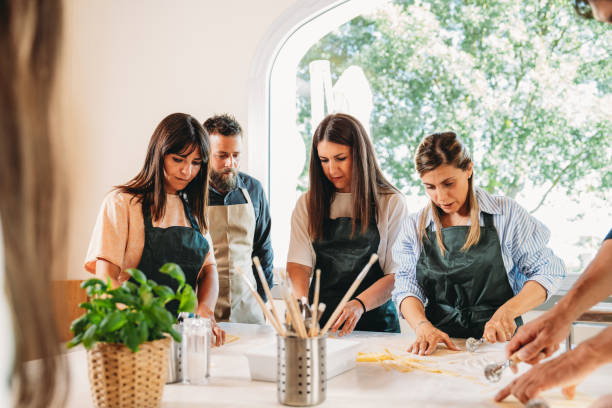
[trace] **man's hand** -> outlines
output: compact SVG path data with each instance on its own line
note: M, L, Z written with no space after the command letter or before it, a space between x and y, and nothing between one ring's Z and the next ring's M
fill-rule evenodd
M519 328L516 334L506 347L506 351L507 357L517 352L517 355L520 360L533 365L542 359L550 356L559 348L559 344L566 338L570 330L571 322L563 315L552 309L539 317Z
M579 348L565 353L554 359L534 366L527 372L513 381L495 396L495 400L498 402L503 400L511 394L524 403L534 398L542 391L556 387L564 387L564 394L568 397L573 394L573 387L578 384L590 373L597 368L597 364L592 361L593 357L589 358L588 351L584 348Z

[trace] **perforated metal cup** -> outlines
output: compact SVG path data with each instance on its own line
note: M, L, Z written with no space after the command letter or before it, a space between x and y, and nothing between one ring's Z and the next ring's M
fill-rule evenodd
M179 343L172 339L170 348L169 359L169 363L168 376L166 382L168 384L173 383L182 382L183 377L182 372L182 347L181 343ZM172 326L175 330L182 334L182 325L176 324Z
M319 404L325 400L326 392L326 336L310 338L301 338L294 336L277 336L277 392L278 400L281 404L293 406L311 406Z

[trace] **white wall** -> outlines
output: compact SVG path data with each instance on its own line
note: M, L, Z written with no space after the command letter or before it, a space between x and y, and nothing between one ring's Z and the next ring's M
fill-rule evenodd
M112 186L126 182L137 173L142 164L149 138L159 121L168 114L175 112L190 113L201 121L213 113L232 112L247 130L247 81L252 60L261 39L272 22L296 0L267 0L255 2L244 0L139 1L67 0L65 6L65 21L63 47L58 76L56 126L63 139L59 154L67 173L70 195L68 250L65 273L55 279L81 279L89 277L82 267L90 236L101 201ZM266 137L262 135L247 135L247 137Z

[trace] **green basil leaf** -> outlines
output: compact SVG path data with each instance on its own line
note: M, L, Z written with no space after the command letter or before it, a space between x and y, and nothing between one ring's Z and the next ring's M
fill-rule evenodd
M93 278L81 283L81 288L86 289L86 294L90 297L101 294L107 291L108 287L102 280Z
M146 321L140 321L137 327L137 329L139 337L139 342L142 343L148 341L149 333L148 325Z
M140 344L139 338L139 334L136 328L131 324L125 326L125 345L133 352L137 351Z
M115 304L112 302L110 298L105 298L107 299L94 299L90 302L94 305L94 309L95 310L91 311L99 314L103 317L107 315L109 313L114 310L116 310Z
M145 320L145 314L141 311L134 311L129 314L130 320L130 321L138 323Z
M128 280L123 283L120 288L127 292L129 294L136 294L138 290L138 286L132 282L131 282Z
M83 337L83 333L82 333L80 334L79 334L69 341L66 345L68 349L72 348L76 346L81 343L82 337Z
M82 338L82 342L84 346L86 349L90 349L96 341L95 336L95 334L98 328L97 325L93 324L86 330Z
M132 306L137 304L139 299L138 297L132 294L127 290L123 288L119 288L111 291L108 293L112 296L109 300L113 303L121 303L127 306Z
M157 285L153 287L153 291L162 299L162 303L166 303L170 298L174 297L175 294L173 290L169 287L165 285Z
M155 335L150 335L150 340L152 341L161 339L165 338L165 336L161 331L157 331Z
M191 286L187 284L182 288L180 296L180 302L178 310L180 312L187 312L191 313L194 312L196 301L196 297L194 291Z
M92 299L91 303L93 304L94 308L99 308L114 309L114 305L110 298L95 298L97 299Z
M141 284L145 284L147 281L147 279L143 272L137 269L131 268L130 268L125 271L135 280Z
M174 329L175 328L170 327L168 331L168 332L176 342L180 343L182 340L181 334Z
M91 278L81 283L81 288L85 289L92 286L97 285L101 286L106 288L106 287L105 283L101 280L96 278Z
M102 321L100 325L100 330L104 333L114 332L119 329L128 322L124 314L120 311L115 311L110 314L105 316Z
M90 322L95 325L99 325L101 323L103 316L95 312L92 312L88 314Z
M143 286L142 288L141 286L140 297L143 303L143 307L149 307L151 304L153 300L153 294L148 290L143 290Z
M86 289L87 296L90 298L94 297L101 294L102 292L99 286L97 285L93 285L95 286L88 286Z
M85 328L89 322L89 318L87 314L85 314L76 319L71 323L70 330L76 335L80 334Z
M175 319L169 311L162 307L157 306L153 306L150 310L152 317L154 322L163 327L170 327L174 323Z
M179 286L183 286L185 283L185 276L180 266L174 263L167 263L161 267L159 271L170 276L179 282Z
M88 302L83 302L78 305L80 308L88 310L93 310L93 306Z

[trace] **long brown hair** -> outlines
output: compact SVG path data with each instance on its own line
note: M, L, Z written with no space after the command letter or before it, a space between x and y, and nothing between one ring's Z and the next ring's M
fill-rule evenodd
M59 1L11 0L0 2L0 120L0 209L5 257L7 299L12 313L13 332L2 335L14 335L16 356L3 356L3 361L14 363L12 380L17 392L15 403L21 407L49 407L52 400L62 404L67 384L67 372L54 321L50 280L53 267L58 266L58 260L63 260L64 240L56 239L65 229L66 203L61 199L66 196L58 192L59 182L49 123L49 104L52 91L62 23L62 8ZM23 362L34 358L43 358L38 370L26 370ZM65 210L60 213L54 213L57 205Z
M352 163L351 184L353 216L352 221L352 233L355 234L357 220L361 221L361 233L366 232L371 215L377 216L377 194L391 194L400 192L384 176L377 162L372 144L362 124L355 118L347 114L338 113L329 115L323 119L315 131L312 142L309 170L309 189L307 193L310 237L314 240L322 238L324 221L330 217L330 206L336 190L333 184L324 174L317 148L321 141L327 141L351 147Z
M169 154L189 154L195 149L199 149L202 165L196 177L179 193L185 196L195 217L197 218L200 228L203 233L208 230L206 215L208 199L209 167L209 158L210 144L208 134L195 118L183 113L174 113L163 119L156 128L150 140L143 168L133 179L124 185L116 186L119 191L132 194L141 202L143 207L151 209L152 217L156 220L161 219L165 213L166 195L164 180L164 157Z
M418 147L415 157L415 167L421 177L426 173L435 169L441 165L450 165L467 172L472 162L468 150L459 140L454 132L445 132L441 133L435 133L424 138ZM468 180L468 188L467 205L470 210L471 225L465 243L461 249L466 250L478 243L480 236L479 214L480 210L473 187L473 173ZM421 242L425 234L427 215L430 210L436 226L436 236L438 245L443 256L446 249L443 242L442 231L442 224L440 216L442 210L430 200L428 206L422 214L420 218L418 231Z

